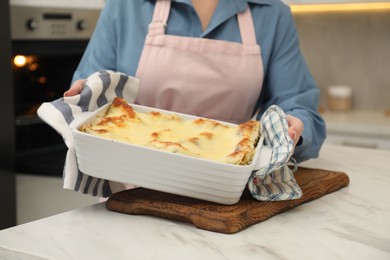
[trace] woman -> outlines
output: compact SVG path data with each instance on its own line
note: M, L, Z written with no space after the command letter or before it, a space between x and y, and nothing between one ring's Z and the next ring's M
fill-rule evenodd
M63 96L71 96L80 93L85 78L96 71L104 69L117 71L140 78L140 89L135 101L139 104L237 123L243 122L251 118L257 110L259 116L272 104L279 106L286 113L289 126L289 134L296 144L294 155L295 161L300 162L317 156L325 137L325 124L317 110L319 92L301 54L295 24L288 7L277 0L138 0L134 1L120 0L108 0L97 24L94 34L74 75L72 86Z

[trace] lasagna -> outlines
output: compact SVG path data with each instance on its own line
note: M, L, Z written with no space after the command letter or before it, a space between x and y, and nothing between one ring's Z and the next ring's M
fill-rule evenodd
M186 119L176 114L161 113L156 111L146 112L140 112L136 110L122 98L116 97L103 114L95 116L90 122L80 126L79 130L86 133L118 141L174 153L178 153L194 157L226 163L240 165L247 165L251 163L260 133L260 122L253 120L238 125L224 124L214 120L203 118L197 118L193 120Z

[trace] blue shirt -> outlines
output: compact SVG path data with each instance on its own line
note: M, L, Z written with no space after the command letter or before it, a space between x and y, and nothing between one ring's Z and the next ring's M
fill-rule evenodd
M190 0L173 0L165 34L192 37L197 37L215 39L237 42L241 42L236 13L243 11L249 3L254 21L257 43L261 46L264 71L264 79L263 88L258 101L258 106L260 110L259 116L272 104L277 105L287 113L299 118L303 121L305 129L302 134L303 141L295 150L294 157L298 162L318 156L319 151L326 135L325 124L317 110L318 104L319 91L308 69L301 52L294 21L288 6L278 0L220 0L218 5L207 29L202 31L201 23ZM73 81L82 78L86 78L91 74L99 70L104 69L122 72L128 75L134 76L136 72L144 42L153 13L155 0L108 0L102 12L93 35L78 67L74 74Z

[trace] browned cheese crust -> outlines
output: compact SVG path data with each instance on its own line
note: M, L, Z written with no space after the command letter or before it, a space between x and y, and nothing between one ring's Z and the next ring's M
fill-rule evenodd
M174 153L178 153L186 155L230 164L245 165L250 164L253 158L256 145L260 135L260 122L251 120L239 125L234 125L224 124L214 120L203 118L198 118L194 120L190 120L183 118L176 114L164 114L156 111L148 112L143 112L135 111L132 106L122 98L116 97L103 115L96 116L90 123L81 126L79 130L83 132L109 139Z

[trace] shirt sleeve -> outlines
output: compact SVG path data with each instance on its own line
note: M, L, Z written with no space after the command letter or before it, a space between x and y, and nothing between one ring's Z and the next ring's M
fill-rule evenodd
M325 139L326 135L325 123L318 111L319 90L313 78L310 73L300 50L299 42L294 20L289 9L286 5L281 11L279 15L279 21L275 33L268 66L265 70L265 74L263 87L263 91L260 102L262 102L260 115L270 106L274 104L278 106L284 110L286 114L292 115L302 120L304 124L304 130L302 134L302 143L296 147L293 157L298 163L311 158L318 157L319 151Z
M85 79L92 74L97 71L105 69L108 70L116 70L115 66L116 64L116 43L117 39L116 34L117 34L116 29L117 28L114 24L115 20L111 18L114 14L113 6L115 5L115 1L107 1L101 13L97 23L92 37L91 38L79 64L73 76L72 83L79 79Z

